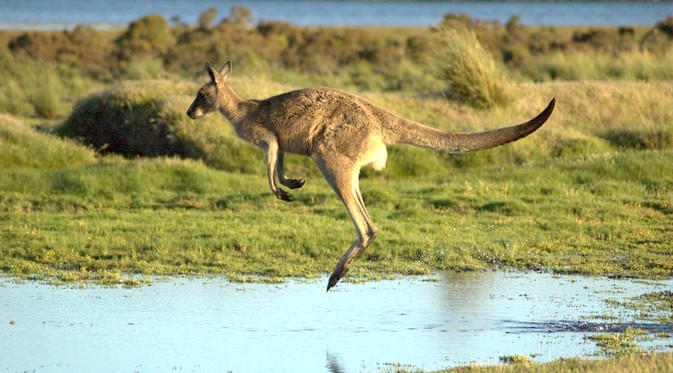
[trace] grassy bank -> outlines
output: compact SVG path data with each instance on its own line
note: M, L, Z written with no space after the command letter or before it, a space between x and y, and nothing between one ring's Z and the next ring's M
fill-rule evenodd
M7 171L2 179L2 268L12 274L31 277L55 276L62 280L105 279L108 274L224 274L235 280L249 275L315 277L330 270L339 254L355 239L347 215L324 181L312 178L293 204L282 204L270 197L262 177L226 174L209 169L200 164L168 159L148 162L106 162L90 167L47 172ZM647 152L556 160L521 166L487 166L441 178L406 179L389 182L380 177L362 181L363 195L381 231L380 238L352 269L351 278L430 273L435 270L465 270L500 266L551 270L567 273L654 278L671 276L671 216L673 201L670 178L662 180L659 172L670 164L671 152Z
M471 131L491 128L531 116L531 108L543 107L547 97L556 96L559 104L549 124L529 139L481 154L452 156L403 146L392 147L388 166L384 173L363 172L362 193L382 234L350 271L350 279L426 273L436 270L471 270L497 266L623 277L671 277L671 215L673 203L673 175L662 171L670 167L672 114L664 102L670 102L670 83L600 83L596 82L512 86L519 97L508 107L485 111L434 98L409 97L403 94L366 94L370 99L413 119L442 128ZM296 202L289 204L274 199L267 190L261 154L253 150L231 153L228 161L247 165L236 172L224 172L198 161L167 158L150 159L95 155L82 145L40 133L17 117L0 117L4 164L0 177L1 267L4 272L24 277L79 281L124 282L127 275L223 274L234 280L260 276L271 280L285 276L314 277L330 271L336 259L355 238L346 211L310 163L298 157L288 158L287 173L309 179L305 187L295 192ZM264 86L270 95L287 87L241 78L237 88L248 97L256 86ZM233 138L231 131L222 133L224 143L213 142L209 147L222 151ZM196 137L206 124L186 122L190 133ZM189 102L186 91L169 100Z

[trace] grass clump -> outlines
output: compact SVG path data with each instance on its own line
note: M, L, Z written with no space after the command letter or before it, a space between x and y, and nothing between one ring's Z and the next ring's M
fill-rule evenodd
M635 340L638 335L648 334L641 329L627 328L623 333L603 334L590 335L585 338L595 342L599 348L602 354L614 356L620 356L633 354L643 352L638 348Z
M502 105L509 101L508 82L504 71L481 45L474 32L469 29L461 22L452 22L440 30L437 36L439 46L434 57L442 78L446 80L449 86L447 92L450 97L478 108L489 108Z

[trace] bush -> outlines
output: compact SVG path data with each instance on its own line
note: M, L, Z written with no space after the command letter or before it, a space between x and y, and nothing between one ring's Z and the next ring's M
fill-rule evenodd
M440 30L437 36L436 61L440 75L449 85L447 92L448 96L461 102L467 103L477 108L488 108L505 104L510 100L508 91L506 74L487 51L482 47L474 33L461 22L447 23L449 26Z
M216 18L218 13L218 8L211 7L199 15L198 21L199 29L203 30L207 30L211 29Z
M166 53L170 47L174 46L175 39L167 22L161 15L149 15L129 24L129 29L116 39L116 43L120 48L120 52L123 57L127 58L132 55L160 55Z
M146 157L175 156L186 158L200 159L210 166L229 171L250 172L257 169L258 163L255 159L260 156L255 149L236 138L232 127L217 113L197 122L190 120L185 113L197 89L196 85L162 80L138 82L126 82L103 92L92 95L80 101L68 119L57 130L61 135L76 139L97 149L101 152L120 154L126 157Z
M659 22L649 31L643 36L640 42L640 49L656 53L664 53L670 51L672 47L670 42L673 41L673 16L670 16Z

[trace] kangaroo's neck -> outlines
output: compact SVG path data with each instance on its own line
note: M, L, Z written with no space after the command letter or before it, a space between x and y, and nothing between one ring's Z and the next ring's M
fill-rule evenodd
M226 117L231 123L236 124L242 121L248 113L249 105L246 105L246 101L240 96L227 84L222 84L222 86L218 88L218 103L220 113Z

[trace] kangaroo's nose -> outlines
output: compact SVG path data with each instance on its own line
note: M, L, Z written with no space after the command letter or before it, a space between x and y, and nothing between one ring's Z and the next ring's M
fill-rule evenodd
M189 118L193 119L197 119L199 116L196 109L195 111L193 108L189 108L186 113Z

